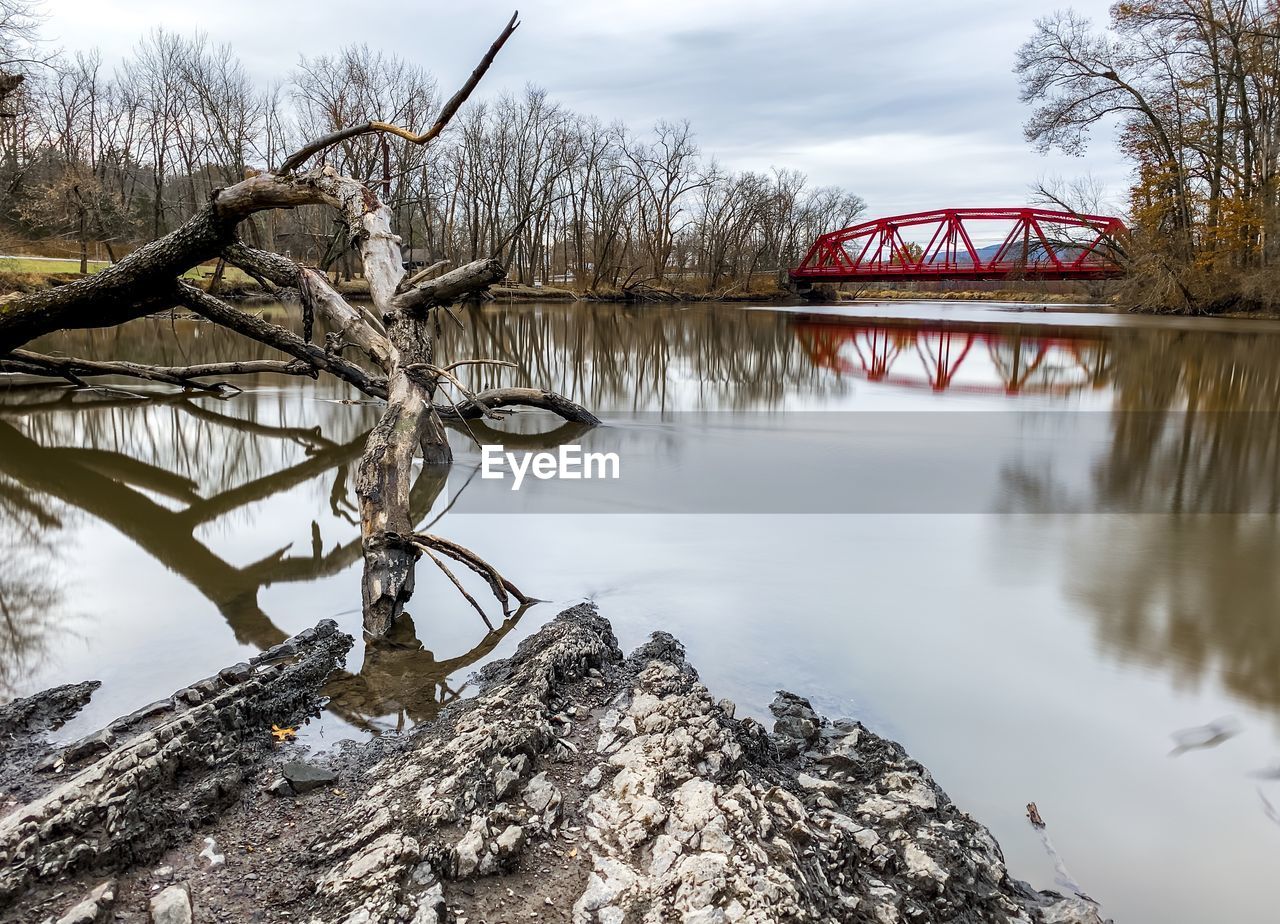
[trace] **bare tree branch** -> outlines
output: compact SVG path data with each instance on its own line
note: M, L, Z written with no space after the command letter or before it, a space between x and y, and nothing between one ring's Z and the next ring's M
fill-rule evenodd
M177 288L177 298L194 311L214 322L281 351L307 363L318 370L329 372L354 386L362 392L373 397L387 398L386 380L377 379L355 364L304 340L292 332L241 311L189 284L180 283Z
M70 357L51 356L20 349L0 358L0 370L34 373L35 369L45 370L41 374L57 376L80 386L82 377L116 376L140 379L217 393L240 390L228 383L206 383L195 380L203 378L269 373L315 377L318 370L308 362L297 360L287 362L270 360L212 363L179 367L164 367L121 361L99 361Z
M593 426L600 426L600 420L588 410L558 393L536 388L504 387L478 393L474 399L461 403L456 409L437 405L436 410L443 419L476 419L486 416L491 411L499 408L522 406L548 410L568 421Z
M377 132L393 134L417 145L425 145L441 133L478 84L505 43L519 26L517 11L464 84L444 106L434 124L425 133L417 134L408 129L381 121L372 121L340 130L313 141L285 159L277 172L283 175L292 172L314 155L342 141L362 135Z

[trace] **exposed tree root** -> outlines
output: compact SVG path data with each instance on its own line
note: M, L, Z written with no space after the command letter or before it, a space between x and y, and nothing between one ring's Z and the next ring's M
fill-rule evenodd
M443 419L474 419L488 416L491 411L507 407L532 407L550 411L571 422L595 426L600 425L600 420L584 407L557 393L535 388L506 387L487 390L476 394L474 398L453 408L436 407Z
M433 551L438 552L464 565L484 579L502 608L504 617L510 617L514 611L511 605L512 597L523 607L537 601L524 594L495 568L471 550L450 540L427 533L413 533L408 540L411 545L434 558ZM461 591L461 585L448 569L437 560ZM472 604L480 609L474 600L467 595Z

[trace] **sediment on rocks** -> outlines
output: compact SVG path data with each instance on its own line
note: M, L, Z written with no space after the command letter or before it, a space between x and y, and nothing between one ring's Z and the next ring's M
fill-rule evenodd
M900 748L853 721L827 721L801 697L781 692L773 705L773 731L712 697L676 642L663 632L625 659L607 621L587 604L563 612L520 645L515 655L482 671L479 695L446 708L438 720L407 733L302 758L289 744L238 766L253 784L210 804L207 815L127 852L100 849L94 869L73 869L55 902L38 867L6 880L4 920L145 920L157 895L200 921L286 920L346 924L507 921L638 922L1019 922L1025 924L1101 924L1097 909L1085 899L1040 892L1008 875L999 847L986 829L954 806L925 770ZM35 823L41 844L63 842L43 836L29 804L0 820L0 833ZM201 843L220 845L226 860L215 865L199 855ZM62 817L64 799L44 797L44 817ZM123 746L115 743L93 766L115 767ZM178 797L182 782L174 777L152 787ZM41 916L11 917L20 906Z
M7 705L3 718L16 716L25 737L18 740L30 771L21 785L5 780L9 801L21 790L28 798L0 817L0 908L6 908L6 920L40 920L33 912L52 887L62 887L70 877L124 873L218 818L252 776L252 763L269 749L272 724L293 725L319 708L318 690L352 644L329 619L246 663L237 664L113 722L102 730L59 748L32 742L34 721L51 714L65 718L85 703L95 684L66 687ZM96 906L116 888L99 886L88 896Z

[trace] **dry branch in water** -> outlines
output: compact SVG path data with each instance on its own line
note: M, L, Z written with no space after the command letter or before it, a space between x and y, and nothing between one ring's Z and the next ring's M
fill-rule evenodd
M55 374L76 385L83 385L82 378L105 376L114 376L140 379L220 394L241 391L238 387L226 382L204 383L198 379L270 373L316 377L316 368L309 363L299 360L290 361L262 360L200 364L181 367L164 367L119 361L104 362L77 358L52 356L19 349L8 354L14 359L0 359L0 371L16 371L34 375Z
M444 538L425 533L416 533L409 537L409 543L424 552L436 551L464 565L484 579L502 608L504 617L511 617L514 612L510 602L512 597L522 606L526 606L536 601L524 594L491 565L467 548Z
M432 310L480 293L506 276L504 266L495 259L481 259L436 276L440 263L406 281L400 242L391 225L392 213L372 189L324 164L299 172L305 161L346 139L369 133L389 133L423 146L439 135L476 87L519 24L516 13L426 132L377 121L342 129L311 142L286 159L277 171L251 176L212 195L209 202L186 223L95 274L63 286L18 297L0 305L0 371L56 377L82 387L86 376L124 376L220 394L235 387L202 379L248 374L335 375L366 395L387 401L382 417L369 434L356 478L365 569L362 584L365 630L378 636L388 632L413 590L414 565L420 554L428 554L475 608L481 609L442 559L458 562L483 577L509 617L512 598L524 606L532 601L475 553L440 537L414 533L409 500L415 457L430 465L450 464L451 454L443 419L475 419L509 407L538 407L585 426L599 423L593 414L563 396L539 389L507 387L473 394L452 371L463 364L501 363L481 358L449 363L435 360ZM61 330L112 326L170 307L180 303L210 321L281 352L291 359L170 367L50 356L21 349L31 339ZM235 234L241 222L260 212L321 204L335 210L358 249L374 310L350 305L322 274L281 255L246 246ZM239 309L181 278L191 268L214 258L235 266L274 290L297 290L304 312L304 336ZM434 394L443 380L461 391L462 401L437 404ZM323 345L310 342L311 325L318 316L331 331ZM349 349L358 350L378 372L343 355Z

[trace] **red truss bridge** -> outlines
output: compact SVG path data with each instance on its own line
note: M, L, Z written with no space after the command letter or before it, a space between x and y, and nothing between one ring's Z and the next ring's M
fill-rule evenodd
M800 283L828 282L1029 279L1052 280L1094 280L1124 275L1122 245L1129 232L1119 218L1030 208L947 209L875 219L818 237L799 267L790 271L791 280ZM1009 228L1001 244L978 249L970 233L978 223L997 222Z

